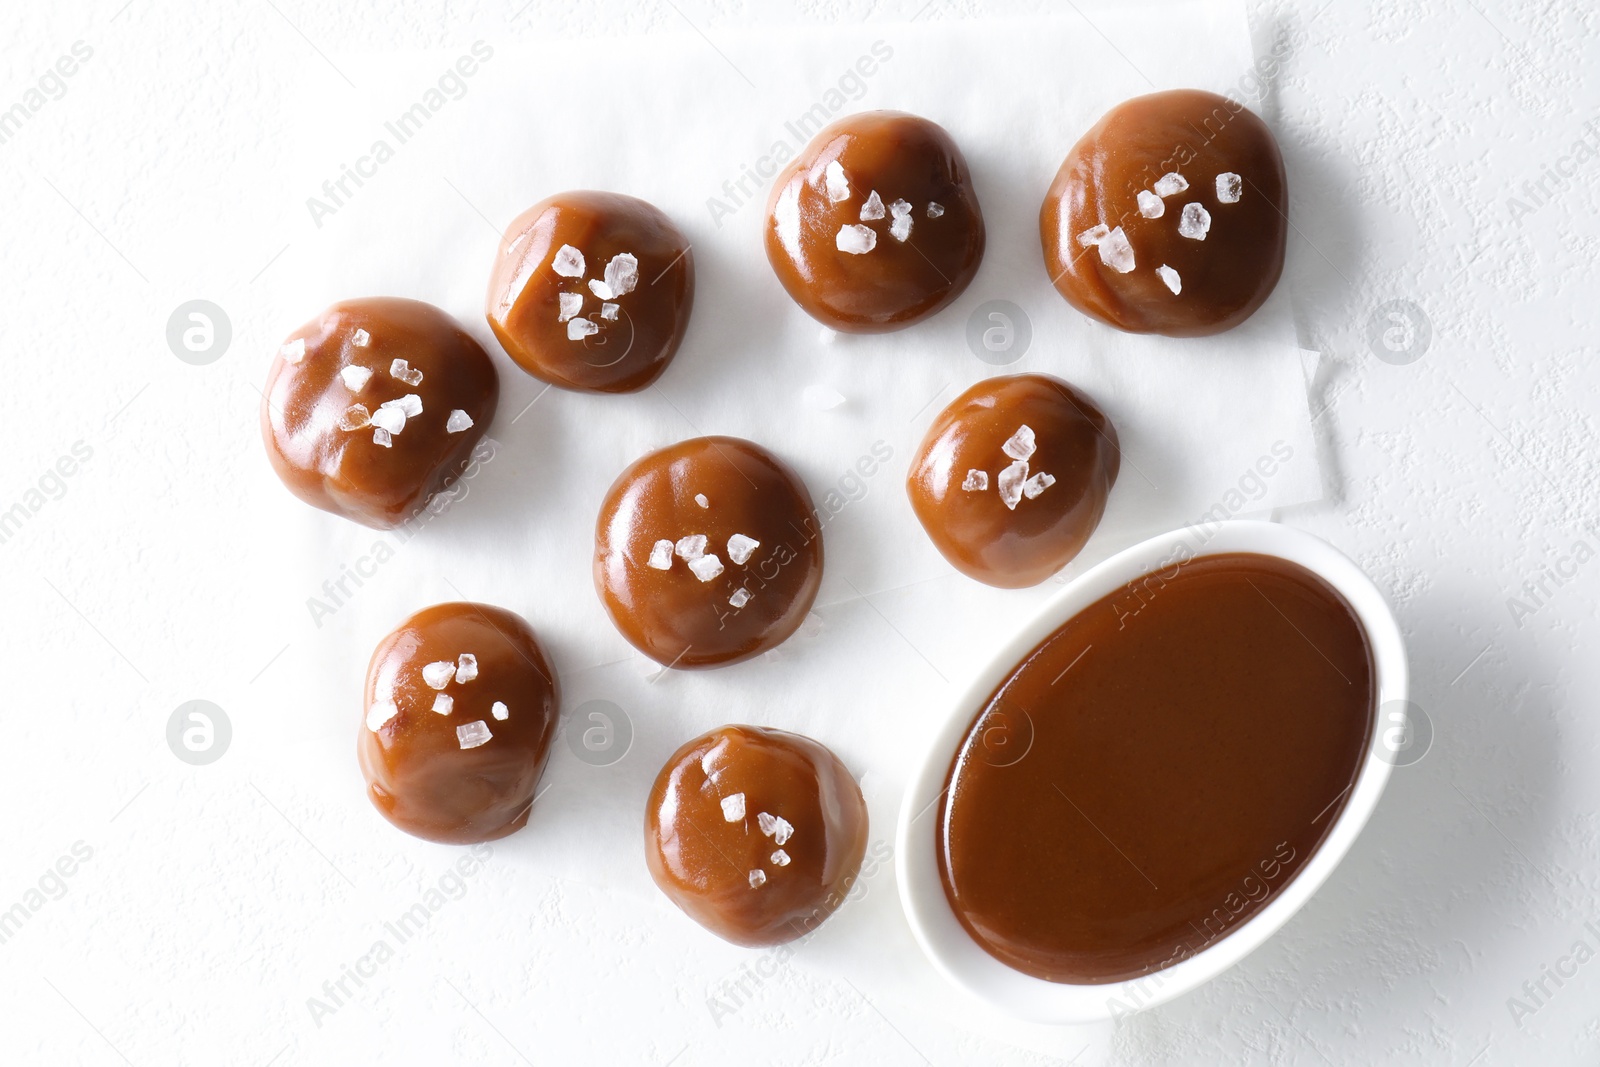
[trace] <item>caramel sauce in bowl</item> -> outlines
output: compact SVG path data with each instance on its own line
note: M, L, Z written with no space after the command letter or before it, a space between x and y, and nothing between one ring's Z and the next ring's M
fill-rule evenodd
M1000 648L950 705L907 785L898 825L897 872L902 906L923 952L949 981L1008 1014L1039 1023L1101 1023L1175 998L1229 969L1281 928L1328 878L1369 818L1389 777L1387 732L1409 689L1403 639L1384 596L1352 561L1315 536L1267 522L1232 521L1171 531L1122 551L1073 580Z

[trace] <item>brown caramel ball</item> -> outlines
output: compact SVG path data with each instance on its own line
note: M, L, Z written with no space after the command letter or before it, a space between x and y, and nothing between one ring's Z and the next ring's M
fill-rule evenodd
M931 121L901 112L877 111L848 116L820 131L803 152L778 175L769 200L765 242L768 258L784 289L806 312L834 330L874 334L906 327L937 312L959 297L977 272L985 248L985 227L966 161L946 130Z
M379 643L368 669L357 755L373 805L396 827L418 837L444 843L474 843L506 836L525 825L558 719L558 684L540 643L524 619L506 609L457 601L433 606L410 616Z
M665 214L644 200L608 192L572 191L550 197L524 212L507 229L492 271L485 314L494 333L514 362L539 379L569 389L594 392L627 392L645 388L662 374L684 338L694 297L694 264L688 241Z
M269 460L289 491L314 506L374 528L391 529L407 521L463 470L494 416L498 397L498 376L487 353L445 313L426 303L398 298L368 298L337 303L287 337L271 365L261 408L261 426Z
M1239 104L1207 91L1175 90L1138 97L1113 108L1070 150L1046 196L1039 217L1045 264L1054 285L1080 311L1123 330L1183 337L1219 333L1243 322L1270 296L1282 272L1288 229L1286 179L1281 155L1271 131L1257 116Z
M675 905L706 929L732 943L753 947L787 943L812 931L842 903L864 859L868 823L866 807L859 787L844 765L827 748L799 734L730 724L680 747L663 768L652 789L645 817L646 858L653 880Z
M715 667L752 657L777 646L800 626L815 599L822 576L822 536L808 492L796 474L772 453L750 441L729 437L704 437L687 440L641 457L616 479L602 505L596 528L594 578L599 597L618 630L638 650L661 664L684 669Z
M991 378L972 386L937 415L912 460L906 486L914 512L936 547L959 571L989 585L1012 588L1034 585L1048 578L1077 555L1099 522L1120 465L1119 441L1111 421L1089 398L1063 381L1040 373Z

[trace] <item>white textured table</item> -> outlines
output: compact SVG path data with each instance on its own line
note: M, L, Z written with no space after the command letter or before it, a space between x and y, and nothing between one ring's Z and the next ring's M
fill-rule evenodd
M327 855L324 801L350 784L296 787L286 765L322 775L329 736L284 741L258 684L277 650L240 640L229 620L278 602L239 540L271 486L253 439L260 361L283 327L259 314L256 296L304 215L303 190L274 184L292 140L283 101L292 82L338 80L322 52L695 29L715 64L718 29L755 22L981 18L990 8L948 1L604 5L400 3L382 17L342 5L260 0L215 5L112 0L8 12L0 110L0 191L5 199L0 436L7 457L0 495L7 677L0 830L0 1063L264 1064L377 1063L1049 1063L795 966L750 978L739 1010L713 1019L704 991L740 962L671 925L628 922L639 906L603 885L550 874L532 905L492 862L446 888L426 932L375 961L367 943L446 874L373 850ZM1350 552L1392 597L1411 646L1415 695L1436 735L1424 760L1398 770L1370 829L1316 900L1246 964L1196 994L1060 1049L1079 1063L1592 1064L1600 1060L1600 774L1597 485L1594 295L1600 283L1600 27L1579 5L1451 0L1427 9L1379 3L1253 5L1258 54L1282 53L1266 103L1291 169L1295 228L1289 264L1305 346L1324 354L1312 393L1330 491L1327 503L1282 515ZM226 708L235 733L222 760L196 768L174 758L164 732L175 707L202 696ZM172 310L193 298L216 302L231 318L230 351L205 368L176 360L165 337ZM194 455L184 425L237 426L237 456ZM512 912L528 943L486 972L474 970L469 946L502 941ZM878 602L911 642L937 646L913 597ZM315 1026L305 1003L344 981L336 1012Z

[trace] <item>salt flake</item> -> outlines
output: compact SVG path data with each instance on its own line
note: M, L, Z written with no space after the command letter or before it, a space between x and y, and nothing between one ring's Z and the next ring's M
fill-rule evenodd
M788 865L791 861L787 853L782 849L777 849L770 855L770 861L774 866L783 867Z
M1217 175L1215 182L1215 190L1218 203L1229 204L1237 203L1240 199L1242 192L1242 179L1239 174L1231 172L1225 172Z
M848 224L841 227L836 236L836 247L839 251L857 255L868 253L875 247L877 238L876 232L862 224Z
M425 683L431 688L437 690L444 690L454 678L457 670L457 665L450 661L436 661L425 665L422 669L422 676Z
M723 572L724 568L720 559L716 554L707 554L689 562L689 568L701 582L709 582Z
M1140 215L1150 219L1158 218L1164 215L1165 208L1163 198L1148 190L1142 190L1137 193L1136 198Z
M926 217L930 219L939 218L944 214L945 210L943 206L936 202L929 202L926 209Z
M1040 472L1033 475L1024 482L1022 486L1023 496L1028 499L1033 499L1040 495L1043 491L1055 483L1055 478L1047 473Z
M446 431L451 434L465 431L473 426L474 422L466 411L462 409L452 409L447 419L446 426Z
M552 268L559 276L579 278L583 277L586 267L584 257L581 251L568 244L564 244L557 251L553 260Z
M420 385L423 379L423 373L419 370L410 367L408 361L398 358L393 360L388 371L391 376L409 385L414 386Z
M478 720L457 727L456 732L460 749L465 750L481 746L493 737L485 721Z
M825 182L827 194L830 201L837 202L847 199L850 195L850 189L848 180L839 162L835 160L829 162L825 168Z
M436 713L443 716L447 716L452 713L454 700L449 694L441 693L437 693L432 706L432 710Z
M744 793L740 792L721 799L720 804L725 822L739 822L745 819L746 813L746 801Z
M454 680L458 683L466 683L475 680L478 675L478 663L474 654L468 653L462 653L458 658Z
M338 424L338 428L345 431L354 431L365 427L370 424L370 413L366 406L361 404L353 404L343 413Z
M624 252L613 257L607 264L604 272L605 284L617 298L623 296L636 289L638 277L638 260L633 254Z
M1076 235L1078 243L1085 248L1098 245L1108 237L1111 231L1109 227L1104 224L1098 224Z
M775 816L765 812L760 812L757 817L758 827L763 835L772 837L777 845L785 845L792 835L794 828L789 822L781 817Z
M373 373L372 369L354 365L341 368L340 376L346 388L353 392L360 392L371 378Z
M695 534L680 538L675 545L675 550L678 556L686 561L691 562L703 556L708 540L705 534Z
M392 435L387 431L380 427L375 427L373 435L374 444L386 448L392 448Z
M559 309L558 322L565 322L571 319L581 311L584 298L582 293L572 292L563 292L558 294L558 301Z
M587 284L590 290L594 295L604 301L612 300L617 295L610 286L605 281L597 279L590 279Z
M741 533L734 533L728 539L726 548L729 558L735 565L744 565L751 557L755 549L760 546L760 542Z
M767 877L764 871L757 869L751 869L748 874L749 884L751 888L758 888L766 883Z
M1133 250L1121 226L1111 231L1098 245L1099 256L1104 264L1119 273L1129 273L1135 268L1135 258Z
M1023 494L1023 484L1028 476L1028 465L1026 461L1019 460L1001 471L997 479L997 486L1001 501L1010 511L1015 509Z
M746 588L740 586L729 598L729 604L736 609L742 608L749 602L752 596Z
M1165 174L1155 182L1152 188L1157 195L1164 198L1183 192L1189 188L1189 183L1180 173L1170 172Z
M575 318L567 322L567 335L569 340L579 340L599 332L599 326L595 323L586 318Z
M705 509L709 508L709 502L707 497L702 493L697 493L694 498L695 503L701 508Z
M283 344L280 349L280 354L285 361L292 364L297 364L302 361L306 353L306 346L303 338L297 338Z
M1208 211L1198 203L1191 202L1183 207L1178 229L1180 236L1199 241L1205 241L1211 223L1211 218Z
M370 341L370 334L366 329L358 329L353 332L351 339L352 346L359 347L365 347L369 345Z
M1002 450L1006 455L1015 460L1028 460L1036 450L1035 432L1028 425L1022 424L1012 436L1002 445Z
M602 304L601 311L601 319L608 321L614 321L618 320L619 304L607 302Z
M1181 294L1181 277L1177 271L1166 264L1156 267L1156 273L1171 292L1175 295Z
M860 220L864 222L879 220L885 217L885 208L882 200L877 191L873 189L860 211Z
M660 570L667 570L671 567L674 548L673 541L663 539L655 542L647 565L652 568Z
M498 721L504 721L508 719L509 715L509 710L506 704L501 701L494 701L491 707L492 717Z
M977 469L969 469L962 484L962 489L969 492L987 490L989 485L989 476L987 472Z

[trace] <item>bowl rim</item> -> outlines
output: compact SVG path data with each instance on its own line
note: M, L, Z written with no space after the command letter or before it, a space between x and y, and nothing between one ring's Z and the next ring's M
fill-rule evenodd
M1393 764L1383 757L1385 728L1400 721L1408 691L1408 671L1402 634L1386 599L1367 575L1338 549L1315 535L1276 523L1257 520L1227 520L1215 524L1181 527L1132 545L1085 571L1042 605L1026 623L1000 645L948 705L905 786L896 833L896 873L902 907L917 942L934 967L949 981L1006 1014L1036 1022L1082 1024L1114 1019L1161 1004L1194 989L1232 967L1276 932L1317 892L1349 850L1379 801ZM1373 656L1376 697L1368 747L1346 805L1313 855L1264 908L1193 954L1165 968L1129 981L1090 985L1052 982L1019 972L988 953L965 931L948 903L937 867L936 819L926 817L941 796L954 753L984 703L1020 660L1070 617L1139 577L1189 560L1231 553L1263 554L1299 564L1328 582L1351 606L1367 634Z

